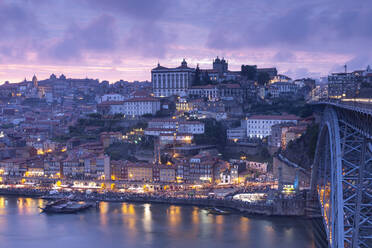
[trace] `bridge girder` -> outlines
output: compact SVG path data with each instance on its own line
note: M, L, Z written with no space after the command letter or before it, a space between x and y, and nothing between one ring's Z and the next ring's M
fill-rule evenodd
M346 113L343 110L327 106L324 112L319 134L312 174L312 191L318 193L321 208L329 243L331 247L372 247L372 145L369 133L366 133L369 127L359 122L361 119L355 119L345 118Z

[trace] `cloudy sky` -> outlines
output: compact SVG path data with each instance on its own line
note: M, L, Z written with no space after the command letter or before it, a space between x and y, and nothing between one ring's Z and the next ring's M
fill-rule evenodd
M276 66L280 72L293 77L311 76L318 77L333 71L341 71L343 64L347 63L350 69L361 69L372 63L372 0L313 0L309 1L289 0L88 0L0 0L0 84L6 80L16 82L26 78L30 79L34 73L40 78L46 78L52 73L59 74L63 73L68 77L84 77L104 79L113 82L120 79L129 80L150 80L150 69L159 62L165 66L176 66L185 57L191 67L199 63L201 68L210 68L212 59L216 56L224 57L228 60L230 69L239 70L241 64L255 64L261 67Z

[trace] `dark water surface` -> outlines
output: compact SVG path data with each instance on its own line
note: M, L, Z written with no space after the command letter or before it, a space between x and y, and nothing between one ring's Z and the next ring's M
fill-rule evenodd
M99 209L92 209L82 213L65 215L55 215L40 214L39 206L43 206L46 201L39 199L7 197L0 197L0 248L79 248L122 247L129 248L133 247L140 248L144 247L175 248L202 248L206 247L221 248L239 247L252 248L269 247L282 248L300 248L315 247L314 237L310 221L302 219L287 218L249 217L238 215L208 215L206 211L198 207L184 206L173 206L157 204L108 203L102 202Z

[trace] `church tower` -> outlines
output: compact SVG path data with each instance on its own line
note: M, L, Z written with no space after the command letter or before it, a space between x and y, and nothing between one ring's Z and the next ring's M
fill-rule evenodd
M38 88L38 82L36 76L34 75L32 79L33 85L34 88Z

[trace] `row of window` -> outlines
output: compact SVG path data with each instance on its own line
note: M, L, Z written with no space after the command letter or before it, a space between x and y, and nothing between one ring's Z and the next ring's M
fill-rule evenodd
M190 76L187 75L189 74L183 73L174 73L170 74L153 74L153 82L171 82L169 81L176 82L185 82L190 80Z

